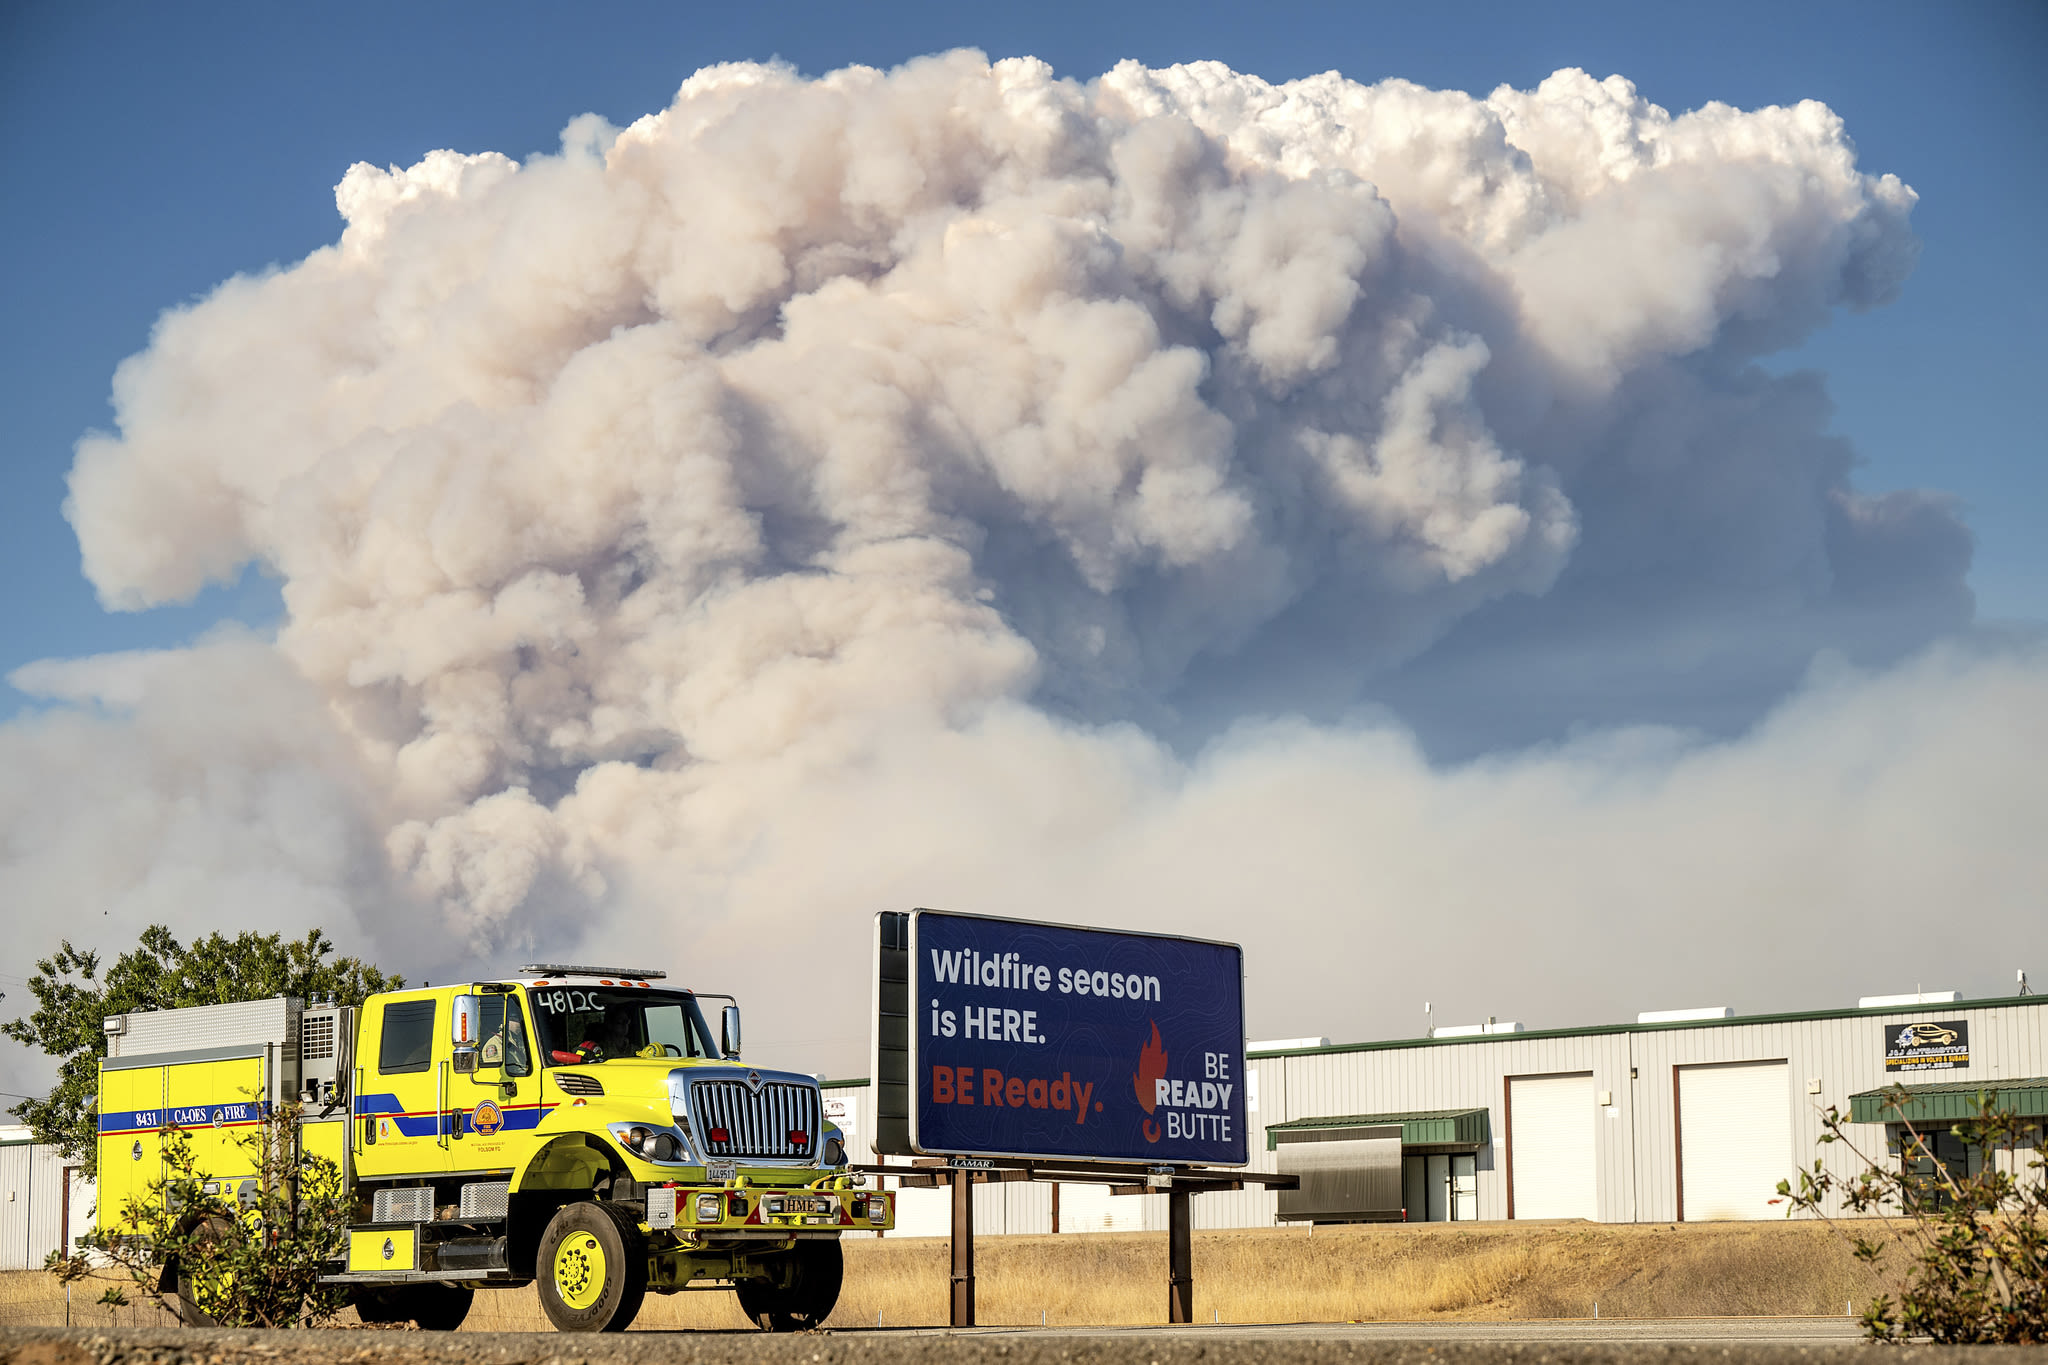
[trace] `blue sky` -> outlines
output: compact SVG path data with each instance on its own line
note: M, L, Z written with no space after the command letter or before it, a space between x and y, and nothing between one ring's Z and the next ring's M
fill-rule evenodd
M1844 115L1866 170L1895 172L1918 190L1923 259L1900 301L1869 316L1843 318L1777 365L1825 370L1837 407L1836 425L1863 457L1862 487L1931 486L1956 493L1978 538L1973 582L1984 619L2048 618L2048 471L2038 410L2048 278L2039 244L2048 206L2039 150L2048 143L2048 99L2038 75L2048 51L2048 8L2038 4L1574 5L1042 5L1006 8L930 4L826 5L164 6L18 3L0 15L0 131L11 194L0 224L0 398L9 417L0 452L0 573L15 587L0 604L0 673L32 659L182 642L224 616L262 624L279 610L274 589L254 573L187 606L125 616L100 610L60 508L74 440L107 420L113 368L144 345L155 316L235 273L293 261L339 234L331 188L352 161L408 164L429 149L551 151L567 119L591 109L620 124L665 105L682 77L708 62L779 57L812 74L853 62L883 65L953 46L1038 56L1083 79L1129 56L1154 65L1211 57L1277 81L1332 68L1364 82L1395 76L1479 93L1505 82L1527 87L1563 65L1625 75L1674 113L1714 99L1744 107L1816 97ZM0 688L0 715L22 699Z
M1954 521L1907 497L1828 563L1841 604L1768 550L1814 539L1837 489L1804 421L1805 382L1774 382L1754 450L1714 434L1697 461L1731 480L1585 477L1571 488L1584 536L1554 586L1532 568L1481 606L1423 600L1413 620L1458 624L1378 694L1315 691L1376 674L1370 573L1328 572L1294 615L1255 618L1257 648L1215 647L1209 597L1235 608L1235 580L1131 613L1171 646L1186 619L1195 682L1157 681L1112 649L1100 705L1083 627L1065 563L978 566L1007 592L1005 634L932 652L968 713L1023 688L1003 670L1042 645L1065 692L977 729L935 705L915 746L873 721L878 771L837 759L832 726L784 736L768 668L681 719L665 713L588 742L553 698L679 695L701 656L562 648L533 666L525 644L498 646L506 707L426 704L378 649L380 624L292 656L240 637L159 661L44 671L116 706L52 706L0 724L0 898L110 947L152 921L190 931L325 924L340 941L435 978L516 943L567 954L628 924L714 965L780 927L859 953L873 907L928 903L1238 935L1246 904L1269 904L1272 935L1327 944L1334 1019L1296 981L1260 997L1260 1033L1405 1028L1336 978L1366 950L1440 964L1444 922L1493 948L1416 977L1420 994L1478 1017L1626 1017L1638 982L1681 966L1695 990L1752 1009L1904 988L1929 967L1972 989L2011 973L1981 942L2040 942L2043 728L2048 690L2048 469L2037 411L2044 367L2048 5L1863 1L1798 5L799 5L0 6L0 145L10 188L0 219L0 574L0 676L33 660L180 644L223 620L274 623L278 591L256 571L187 605L121 615L98 607L61 508L75 441L110 421L109 383L165 310L337 240L334 186L355 162L407 167L432 150L552 153L567 121L590 110L621 126L662 107L706 63L778 57L808 74L971 46L1087 80L1128 57L1152 66L1209 58L1277 82L1325 71L1483 93L1571 67L1624 76L1669 111L1823 100L1845 119L1864 168L1913 185L1922 259L1895 304L1836 320L1770 368L1822 372L1862 490L1946 489L1974 534L1978 620L2030 622L2031 650L1944 653L1968 629ZM1210 751L1128 727L1064 728L1064 720L1185 716L1199 741L1206 695L1223 725L1297 709L1319 728L1251 727ZM187 485L126 470L112 545L148 545L149 516ZM1925 905L1971 896L1984 935L1929 946ZM918 692L847 666L827 681L852 709ZM795 1026L842 1039L850 995L810 1002ZM1655 455L1683 401L1664 399L1627 438ZM760 751L812 804L786 802L744 766ZM844 659L919 659L853 630ZM1659 379L1734 394L1702 366L1665 365ZM394 591L391 621L426 636L435 622ZM817 649L798 631L776 646L804 678ZM1357 700L1384 708L1422 738L1387 737ZM1579 943L1626 923L1612 957L1588 958ZM491 762L433 758L474 732ZM264 406L237 368L233 422ZM700 776L705 805L659 807ZM306 338L295 323L264 336L281 351ZM0 990L19 986L26 957L0 966ZM0 723L29 703L0 684ZM1743 434L1726 409L1699 430ZM594 772L591 801L557 799ZM681 812L643 831L641 807ZM468 503L492 531L501 504Z

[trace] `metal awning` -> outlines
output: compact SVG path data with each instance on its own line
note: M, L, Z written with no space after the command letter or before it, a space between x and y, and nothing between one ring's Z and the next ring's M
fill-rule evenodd
M1268 1126L1266 1130L1268 1151L1276 1150L1279 1135L1294 1132L1400 1125L1402 1145L1407 1146L1481 1146L1489 1141L1488 1109L1482 1107L1369 1115L1356 1115L1306 1118Z
M1860 1123L1929 1122L1955 1122L1975 1118L1977 1096L1990 1095L1998 1108L2021 1117L2048 1117L2048 1077L2021 1079L1940 1083L1902 1086L1908 1097L1897 1111L1884 1105L1888 1088L1857 1093L1851 1096L1851 1121Z

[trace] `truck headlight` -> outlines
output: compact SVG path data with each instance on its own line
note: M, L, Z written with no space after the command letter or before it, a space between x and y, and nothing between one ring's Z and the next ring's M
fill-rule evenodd
M721 1194L715 1193L700 1193L696 1198L695 1211L697 1221L701 1223L713 1223L721 1221L721 1213L723 1201Z
M608 1129L621 1146L629 1153L646 1160L674 1164L680 1162L685 1152L684 1144L673 1133L654 1128L645 1124L614 1123Z
M847 1159L844 1142L838 1136L828 1137L823 1146L822 1163L827 1166L841 1166L847 1164Z

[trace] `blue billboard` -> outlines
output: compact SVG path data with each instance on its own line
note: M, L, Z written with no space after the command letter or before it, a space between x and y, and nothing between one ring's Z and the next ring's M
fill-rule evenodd
M1242 950L1233 944L918 910L908 917L909 1142L920 1153L1243 1166L1248 1161L1243 1067Z

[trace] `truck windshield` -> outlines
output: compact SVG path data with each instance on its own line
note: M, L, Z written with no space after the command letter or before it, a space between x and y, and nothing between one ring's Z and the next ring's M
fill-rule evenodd
M695 997L684 993L628 988L564 986L528 989L540 1053L546 1065L577 1064L632 1057L651 1058L672 1057L717 1058L719 1054Z

